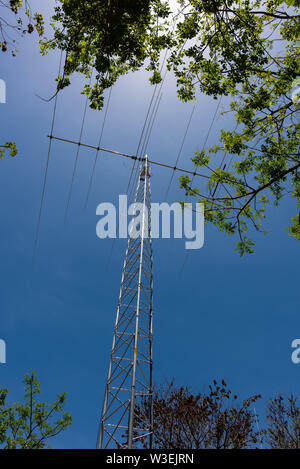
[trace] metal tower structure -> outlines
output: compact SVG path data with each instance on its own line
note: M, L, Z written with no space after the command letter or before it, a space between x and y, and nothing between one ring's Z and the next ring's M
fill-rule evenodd
M152 317L153 292L151 220L150 203L151 198L150 185L150 170L147 155L141 165L135 199L135 208L140 222L138 226L129 226L129 234L122 274L121 284L108 373L106 385L97 446L99 448L123 448L127 449L141 448L143 442L150 449L152 445L153 411L152 396L153 392L152 377Z

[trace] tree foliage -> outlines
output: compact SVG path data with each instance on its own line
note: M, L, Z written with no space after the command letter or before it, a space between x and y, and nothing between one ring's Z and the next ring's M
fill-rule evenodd
M1 0L1 8L2 14L0 17L0 47L3 53L4 52L10 51L14 57L18 51L15 46L17 41L16 37L21 37L27 34L32 34L35 29L39 35L42 36L44 32L44 23L43 16L39 13L33 13L27 0Z
M192 99L196 84L203 91L215 97L224 95L233 97L230 106L236 121L236 128L231 131L222 129L219 145L195 154L193 161L196 168L205 167L211 172L207 193L200 194L199 188L191 187L189 178L181 177L181 185L188 194L196 196L206 204L206 220L231 235L238 232L239 238L237 248L240 254L253 252L254 241L246 236L249 224L260 231L267 203L272 199L276 206L284 195L291 193L300 204L299 147L299 122L297 118L298 102L292 99L292 93L300 68L298 40L300 31L299 2L276 0L251 2L246 0L238 3L232 1L206 2L191 2L192 8L180 24L179 45L190 37L201 37L198 43L185 47L172 61L180 83L179 92L183 100ZM296 239L300 239L299 217L295 208L295 215L288 230ZM224 153L225 166L214 166L213 162L214 154ZM229 163L233 160L232 169Z
M265 432L265 435L268 446L272 448L283 449L300 449L300 407L296 395L284 396L280 394L268 402L267 413L268 426Z
M33 13L27 0L1 0L0 33L0 50L3 52L9 52L15 57L18 50L16 47L17 39L31 33L32 34L35 29L40 37L44 34L44 23L43 16L39 13ZM5 155L16 156L18 152L17 148L14 142L6 142L2 145L0 145L0 159L2 159Z
M90 77L91 71L95 69L94 84L85 86L84 93L88 94L90 101L90 106L94 109L101 109L103 105L103 91L115 83L120 76L138 69L144 65L146 59L151 58L147 68L155 70L160 51L169 45L167 34L158 35L158 30L162 28L157 24L159 19L163 19L170 13L167 5L158 0L119 0L104 2L97 0L90 0L83 2L76 0L59 0L53 19L54 36L50 39L44 38L41 42L41 50L44 55L51 49L57 48L66 51L66 57L63 76L58 77L58 90L70 84L70 76L75 72L80 72ZM157 80L157 74L153 74L153 81Z
M18 152L17 148L14 142L7 142L3 145L0 145L0 159L1 159L7 154L12 157L16 156L16 155Z
M63 76L58 77L58 90L68 85L73 72L81 72L89 77L95 68L96 74L91 84L85 86L84 92L88 94L92 109L102 108L104 90L114 84L120 76L144 66L153 72L149 81L156 84L161 80L160 67L161 52L169 50L167 66L174 73L177 80L179 98L184 102L195 99L197 89L216 99L226 95L231 99L228 112L232 114L236 125L233 130L224 129L213 147L195 153L193 160L196 169L202 168L209 177L208 187L200 190L188 176L180 177L180 185L188 195L196 197L205 204L206 221L217 226L219 230L238 236L237 249L240 255L253 252L254 240L246 233L252 228L261 232L267 205L272 202L277 205L284 196L292 197L296 203L287 232L296 239L300 240L300 216L297 207L300 203L299 148L299 98L300 52L298 44L300 27L299 0L179 0L180 10L174 19L167 3L157 0L137 0L133 1L113 0L102 2L98 0L59 0L54 17L54 36L41 41L42 53L57 47L67 52Z
M24 403L16 403L10 406L6 405L6 401L8 393L8 389L0 389L0 448L5 449L41 449L46 447L48 439L53 437L59 434L71 424L72 418L68 413L64 412L64 408L66 400L66 393L60 393L57 397L55 401L49 404L37 401L40 393L40 384L34 372L29 375L25 375L24 379L25 385Z
M239 404L237 395L232 395L224 380L219 384L215 381L209 388L209 392L193 395L187 387L176 387L173 382L156 390L154 394L153 405L154 420L153 435L153 447L160 449L228 449L251 448L257 444L259 436L256 426L256 419L253 410L254 403L259 399L260 395L253 396ZM138 408L135 426L138 428L140 421L144 422L143 415L149 411L149 401L145 400ZM146 448L147 440L143 443Z
M153 448L160 449L252 449L256 448L289 449L300 449L300 407L296 396L292 394L287 396L280 393L274 396L267 402L265 415L260 418L255 409L256 402L261 398L260 393L241 401L236 394L232 393L223 379L219 384L214 380L207 392L193 394L188 387L178 387L172 381L155 389L153 396ZM136 436L140 436L140 431L144 428L145 416L149 416L151 411L149 399L144 399L137 405L135 421ZM147 448L148 440L146 437L142 442L144 448Z

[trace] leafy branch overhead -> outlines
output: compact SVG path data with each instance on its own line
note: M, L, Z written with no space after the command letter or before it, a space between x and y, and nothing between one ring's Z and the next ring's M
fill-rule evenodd
M58 48L66 51L66 57L63 76L58 77L58 90L70 84L70 76L75 72L84 73L88 78L93 68L96 72L94 83L90 86L85 86L84 92L90 97L90 106L94 109L100 109L103 105L103 91L115 83L119 77L127 73L131 70L134 71L142 67L147 59L151 59L147 69L154 70L152 81L161 80L156 71L160 51L170 46L171 36L164 30L164 26L157 24L159 20L163 21L170 13L168 7L159 0L128 0L103 2L98 0L91 0L84 2L77 0L59 0L53 19L54 36L49 40L45 38L40 41L43 55L52 49Z
M90 84L83 91L89 96L91 108L98 109L102 108L104 90L114 84L120 76L145 66L152 73L150 83L157 83L161 80L160 59L163 52L168 50L167 68L176 76L179 98L185 102L195 99L197 90L216 99L225 96L231 99L228 111L235 119L235 129L223 129L215 146L195 153L193 160L195 168L204 167L210 177L208 187L201 189L189 177L181 176L180 184L187 194L205 203L206 221L217 226L219 230L238 236L237 249L240 255L253 252L254 241L248 231L261 231L268 204L272 203L276 206L285 195L296 201L287 232L300 241L299 117L299 99L300 51L298 43L300 29L299 0L241 0L237 3L232 0L179 0L179 10L175 17L166 3L159 0L112 0L108 2L93 0L59 0L53 19L53 38L41 40L42 53L58 48L66 52L64 72L58 79L58 89L68 86L73 72L81 72L90 78L93 68L96 72Z
M1 3L0 30L0 47L3 53L4 52L10 51L14 57L18 51L15 46L17 41L16 37L21 37L27 34L32 34L35 29L40 37L44 34L44 23L43 16L39 13L32 13L28 0L2 0Z
M17 155L18 151L16 146L14 142L7 142L3 145L0 145L0 159L4 157L7 152L8 152L9 156L13 157Z
M25 36L27 34L32 34L35 29L40 37L44 34L44 23L43 16L39 13L33 13L27 0L1 0L0 32L0 50L4 53L9 51L15 58L18 49L15 47L17 42L17 38ZM0 146L0 160L8 153L12 157L17 155L18 151L14 142L7 142Z

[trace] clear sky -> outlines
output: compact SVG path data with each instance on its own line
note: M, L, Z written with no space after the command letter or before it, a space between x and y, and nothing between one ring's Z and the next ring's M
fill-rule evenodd
M7 363L0 366L0 386L11 389L10 401L22 400L23 390L22 376L34 368L42 382L42 398L50 402L62 390L68 393L67 409L73 417L73 425L51 444L58 448L94 448L102 404L126 242L118 239L108 265L112 241L96 238L96 206L102 202L117 202L119 194L125 194L132 162L101 153L88 209L83 208L94 156L93 150L81 149L67 225L64 222L64 214L76 150L73 145L53 142L36 262L32 267L31 259L48 144L53 102L45 103L36 96L50 97L54 93L59 56L55 53L43 58L31 36L19 43L20 54L15 58L1 54L0 78L7 83L7 104L0 104L1 141L15 140L19 149L18 157L0 160L0 252L1 310L0 337L7 343ZM291 362L291 341L300 337L299 304L299 244L285 232L288 221L296 212L295 203L284 199L278 209L270 208L265 225L269 235L257 234L255 254L241 259L234 250L236 240L219 233L214 228L206 227L204 248L191 253L183 271L182 266L185 257L184 240L154 240L154 376L156 384L173 377L178 385L189 385L194 392L205 390L213 379L225 379L232 390L242 398L261 392L263 399L256 409L261 410L268 397L278 391L299 393L300 366ZM113 91L102 143L104 147L131 154L135 153L152 90L145 73L141 72L121 79ZM150 159L174 164L193 104L178 102L173 79L168 75L148 151ZM54 135L78 140L85 98L80 94L82 79L77 76L70 87L59 95ZM193 152L202 147L217 102L198 94L195 113L180 161L182 167L191 168ZM152 201L162 202L171 173L168 169L152 167ZM97 145L104 112L88 111L83 137L84 142ZM232 129L233 122L228 117L216 119L208 144L215 144L220 127ZM175 177L168 201L183 199ZM32 1L32 7L37 8L40 2Z

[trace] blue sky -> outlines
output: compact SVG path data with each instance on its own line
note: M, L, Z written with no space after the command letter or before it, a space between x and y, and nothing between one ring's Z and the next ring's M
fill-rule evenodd
M0 366L0 386L11 389L10 401L21 400L23 393L22 376L34 368L42 382L42 398L49 401L59 392L66 391L68 395L67 409L73 417L73 425L51 444L58 448L95 448L109 357L126 241L117 240L108 266L112 241L96 238L96 206L102 202L116 202L119 194L125 193L132 162L117 157L101 154L87 211L83 207L94 156L93 150L81 149L68 220L64 225L64 213L76 150L75 146L58 142L53 143L36 261L33 267L31 261L53 105L40 100L35 94L46 97L53 95L59 58L56 53L42 58L33 37L20 42L20 54L15 58L2 54L0 76L7 83L7 104L0 104L1 126L1 141L15 140L19 149L18 157L0 160L0 250L1 312L0 337L7 343L7 364ZM284 232L290 218L296 213L295 203L284 199L279 208L269 208L265 226L269 235L257 234L255 254L241 259L234 250L236 240L219 233L213 227L206 227L204 248L191 254L182 273L181 268L185 257L184 240L154 240L154 376L156 384L173 377L178 385L189 385L194 392L204 391L213 379L225 379L232 390L242 398L261 392L263 399L256 409L261 410L267 399L278 390L299 393L300 366L291 362L291 341L300 337L299 308L299 245ZM145 73L141 72L121 79L113 90L102 145L108 148L134 155L152 91ZM193 103L183 104L178 101L173 79L169 76L163 91L163 97L148 149L149 159L174 164ZM72 85L59 96L54 135L78 140L84 104L81 77L74 77ZM182 167L191 168L190 156L202 146L217 103L204 96L198 96L195 113L180 161ZM162 202L171 175L169 170L152 167L152 201ZM97 145L103 114L89 110L83 136L83 142ZM220 127L233 128L232 120L227 116L216 121L208 144L215 144ZM182 196L175 177L168 201L180 200Z

